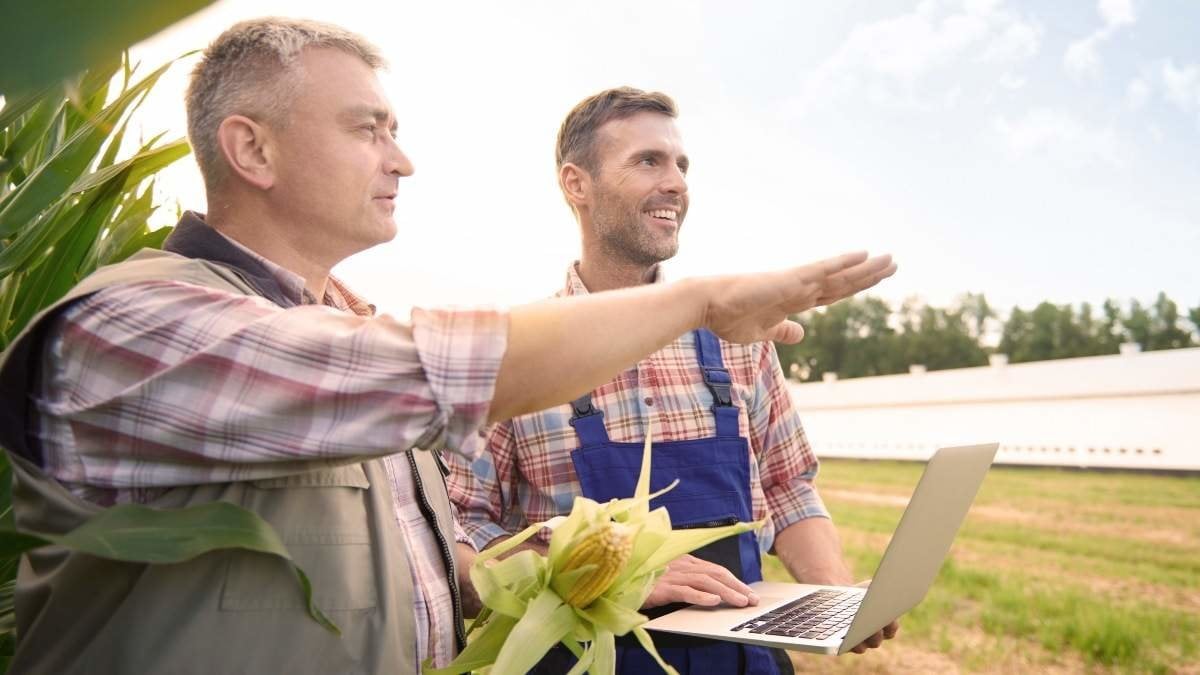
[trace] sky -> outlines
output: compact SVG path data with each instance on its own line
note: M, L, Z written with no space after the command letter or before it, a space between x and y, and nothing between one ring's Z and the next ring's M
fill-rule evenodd
M134 47L133 55L147 69L207 44L235 21L274 14L334 22L362 34L380 47L392 65L380 75L398 115L400 143L417 168L399 187L396 240L341 263L335 273L387 312L404 316L413 305L512 305L548 296L562 286L567 265L578 256L578 228L556 185L553 152L557 127L576 101L607 87L626 85L666 92L678 102L689 171L690 210L681 230L680 254L664 266L668 278L776 269L858 249L893 253L901 271L872 291L894 303L913 296L944 306L965 292L984 293L995 308L1136 298L1147 303L1161 290L1185 307L1200 304L1200 1L1176 0L1049 3L994 0L818 3L774 2L356 2L222 1ZM145 133L185 134L183 94L194 55L172 68L138 115ZM167 170L158 185L160 197L203 212L205 192L190 157Z

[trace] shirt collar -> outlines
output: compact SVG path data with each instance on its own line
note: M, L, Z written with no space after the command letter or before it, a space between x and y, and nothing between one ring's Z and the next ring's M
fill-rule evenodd
M589 292L579 275L578 269L579 261L577 260L568 265L567 276L565 287L557 295L566 297L589 294ZM655 266L654 277L650 283L665 283L665 277L661 264Z
M283 307L291 307L307 304L317 304L305 287L304 278L262 256L251 249L215 230L205 222L203 214L187 211L164 243L163 249L190 258L207 260L231 268L240 274L246 282L262 296ZM353 292L339 280L331 276L327 285L322 304L364 316L375 314L375 307Z

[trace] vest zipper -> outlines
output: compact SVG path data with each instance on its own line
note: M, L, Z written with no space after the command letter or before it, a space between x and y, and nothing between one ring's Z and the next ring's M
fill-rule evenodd
M428 501L418 467L412 449L406 453L414 480L420 510L432 527L436 539L440 547L451 593L453 608L454 627L457 651L461 652L465 648L466 642L463 613L459 588L453 562L453 554L438 524L436 515Z

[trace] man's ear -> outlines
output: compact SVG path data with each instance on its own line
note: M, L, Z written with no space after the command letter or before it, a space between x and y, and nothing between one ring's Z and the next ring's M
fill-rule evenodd
M218 146L231 172L247 183L262 190L271 189L276 179L273 157L272 139L267 128L250 118L239 115L233 115L223 119L217 130Z
M573 163L565 163L559 170L559 177L560 185L566 199L577 212L590 203L592 188L592 178L589 172Z

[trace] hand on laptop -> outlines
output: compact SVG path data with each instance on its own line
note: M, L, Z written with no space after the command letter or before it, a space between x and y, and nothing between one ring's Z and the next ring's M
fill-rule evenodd
M869 649L880 647L884 640L892 639L897 633L899 627L898 620L894 620L883 628L882 630L869 637L861 643L853 648L851 652L857 654L863 654ZM866 588L870 583L870 579L856 584L856 586Z
M679 602L713 607L723 602L736 607L758 604L759 599L750 588L722 566L685 554L670 563L643 604L644 609Z

